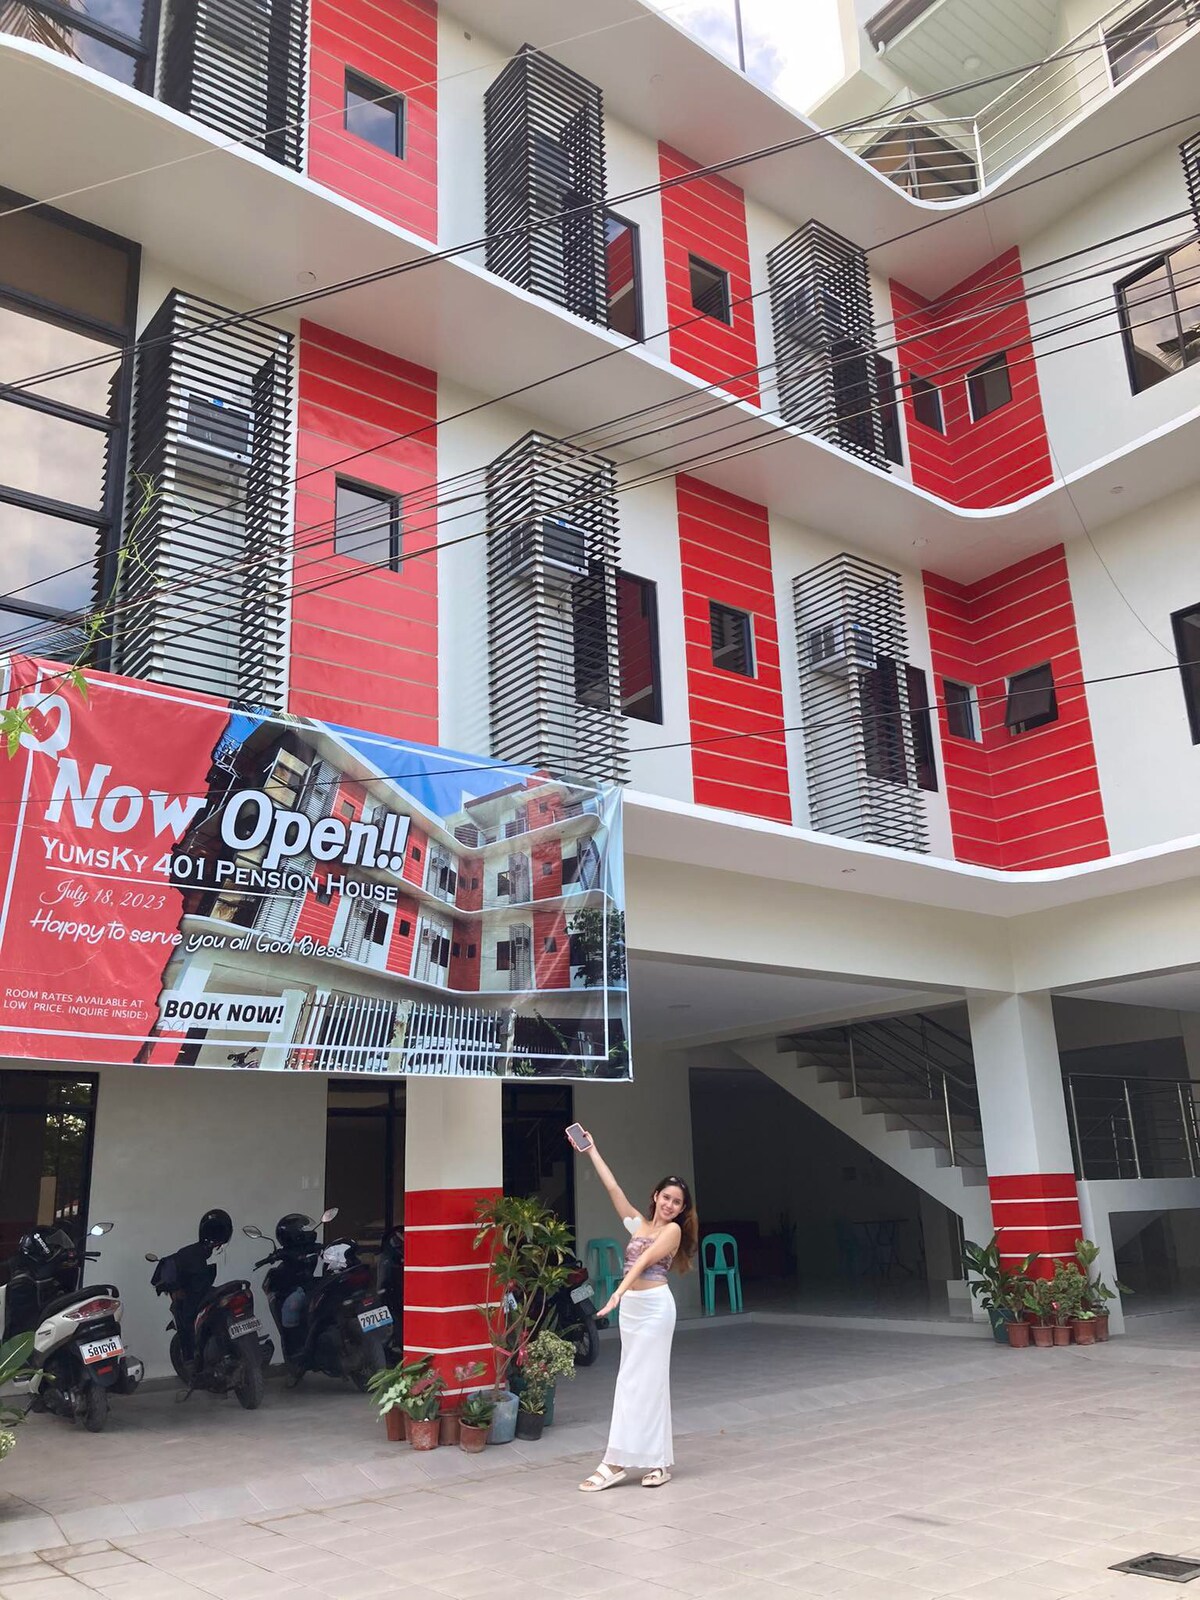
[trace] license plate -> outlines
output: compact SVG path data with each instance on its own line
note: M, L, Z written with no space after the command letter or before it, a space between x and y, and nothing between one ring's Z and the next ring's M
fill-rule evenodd
M118 1336L81 1344L79 1348L81 1357L85 1364L93 1364L120 1356L124 1350L123 1342Z
M577 1304L583 1301L594 1298L592 1285L588 1282L580 1285L570 1292L570 1297L573 1302Z
M394 1321L390 1312L385 1306L358 1313L358 1320L362 1331L371 1331L391 1325Z
M231 1323L229 1329L229 1338L234 1339L251 1334L258 1335L261 1331L261 1321L256 1317L251 1317L240 1321Z

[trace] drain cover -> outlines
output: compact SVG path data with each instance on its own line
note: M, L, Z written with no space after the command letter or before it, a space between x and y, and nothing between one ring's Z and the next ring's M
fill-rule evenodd
M1188 1559L1155 1553L1149 1553L1112 1566L1111 1570L1179 1583L1186 1583L1200 1577L1200 1560Z

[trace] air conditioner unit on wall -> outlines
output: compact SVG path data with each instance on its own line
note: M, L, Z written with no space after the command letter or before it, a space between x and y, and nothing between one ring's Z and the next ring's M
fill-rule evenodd
M249 467L252 454L253 414L249 408L230 402L222 397L186 389L182 395L182 406L176 437L180 452L190 455L195 462L203 462L207 469L241 473Z
M544 518L540 522L520 528L513 534L512 571L515 576L530 576L539 567L546 578L568 582L588 574L587 534L585 529L562 518Z
M809 630L807 637L807 660L809 668L836 676L848 676L853 673L873 671L877 663L873 635L866 626L850 621L840 620Z

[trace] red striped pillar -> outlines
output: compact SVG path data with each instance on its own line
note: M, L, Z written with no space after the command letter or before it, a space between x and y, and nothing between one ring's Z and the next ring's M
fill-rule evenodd
M407 1358L431 1354L451 1396L492 1384L493 1366L488 1332L481 1309L493 1297L486 1252L473 1250L477 1201L501 1193L502 1171L501 1085L498 1081L409 1078L406 1087L406 1163L404 1305L404 1345ZM483 1361L486 1372L471 1379L462 1375L462 1369Z
M1006 1266L1013 1267L1032 1252L1043 1258L1033 1267L1033 1276L1052 1276L1057 1259L1074 1259L1077 1240L1084 1236L1075 1173L1067 1173L989 1176L989 1189L994 1227L1000 1232L1000 1255Z

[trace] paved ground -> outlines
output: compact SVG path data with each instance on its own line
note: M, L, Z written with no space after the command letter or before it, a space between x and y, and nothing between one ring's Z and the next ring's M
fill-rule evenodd
M110 1431L94 1439L51 1418L32 1418L0 1475L0 1596L5 1600L167 1600L204 1595L240 1600L489 1600L597 1597L601 1600L829 1596L842 1600L1162 1598L1161 1585L1107 1571L1111 1563L1152 1550L1177 1554L1200 1550L1200 1349L1188 1328L1171 1343L1128 1339L1091 1350L1010 1352L983 1341L741 1323L681 1332L674 1356L678 1477L661 1492L631 1484L588 1499L573 1487L597 1459L615 1367L613 1348L558 1396L559 1420L539 1444L494 1448L475 1458L447 1448L423 1456L385 1442L363 1399L320 1382L292 1394L273 1385L259 1414L200 1395L181 1407L170 1393L143 1393L114 1408Z

